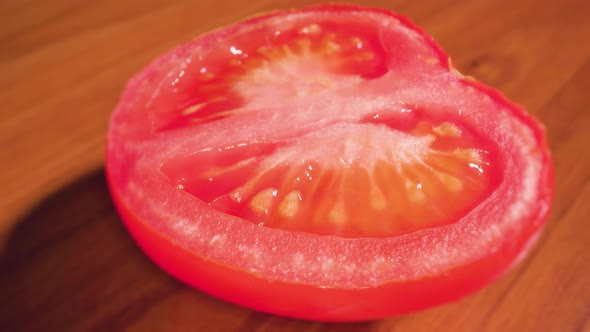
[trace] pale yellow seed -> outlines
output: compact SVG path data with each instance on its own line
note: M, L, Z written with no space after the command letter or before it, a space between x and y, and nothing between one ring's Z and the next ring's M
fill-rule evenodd
M280 215L286 218L292 217L296 215L299 211L301 198L301 194L298 190L294 190L287 194L278 207Z
M226 98L222 97L218 97L213 99L206 102L193 105L181 111L181 115L186 116L190 115L198 111L209 104L214 102L218 102L223 100Z
M348 218L348 214L347 214L345 206L342 200L338 200L334 206L332 208L329 214L329 219L335 224L339 225L343 225L347 222Z
M425 203L426 199L426 196L422 188L422 184L420 183L415 182L411 180L406 180L405 185L408 197L411 202L415 204L421 204Z
M267 188L257 193L250 201L249 205L252 211L259 214L268 214L272 206L273 201L277 191L273 188Z
M387 204L385 196L376 184L372 184L371 187L370 197L370 201L371 207L375 209L376 210L383 210L386 206Z
M438 173L439 178L444 185L453 193L457 193L463 190L463 181L462 181L458 178L449 174L443 173Z
M273 47L262 46L258 48L257 49L257 53L258 53L270 59L275 59L281 57L281 55L283 55L284 50Z
M321 32L321 29L319 25L314 23L300 29L300 33L305 34L317 34Z
M471 148L469 149L457 149L453 151L453 155L469 163L474 163L479 165L482 164L482 158L479 151L476 149Z
M207 72L200 74L200 79L203 81L208 81L212 80L215 76L214 74Z
M424 192L421 188L415 187L410 191L410 193L409 197L413 204L424 204L426 201L426 196Z
M460 137L462 133L460 129L455 125L451 123L447 122L446 122L434 127L433 126L433 131L439 135L442 136L456 137Z
M340 51L341 50L341 46L337 43L332 41L327 41L329 42L326 42L325 46L328 53L335 53Z
M281 54L279 53L277 56L277 58L281 56L285 56L290 57L288 56L294 57L295 55L291 49L292 48L288 45L283 45L282 48L283 53Z
M236 59L230 59L229 61L229 65L232 66L238 66L242 64L242 62L240 60Z
M201 103L189 107L185 109L181 112L181 115L186 116L187 116L196 112L208 103Z
M363 44L361 39L358 37L352 37L350 40L351 44L356 47L358 48L362 48Z

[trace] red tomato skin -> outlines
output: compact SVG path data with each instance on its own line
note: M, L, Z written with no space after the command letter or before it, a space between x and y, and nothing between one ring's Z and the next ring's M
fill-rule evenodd
M202 256L179 245L167 235L158 232L126 206L125 199L119 189L121 179L114 176L108 160L115 159L107 146L107 162L106 171L110 189L116 206L126 227L143 251L161 268L180 280L207 293L233 303L264 312L290 317L312 320L338 322L373 320L411 312L460 299L489 284L504 274L524 258L540 235L547 217L553 196L553 169L543 127L519 106L506 99L501 93L470 78L464 78L461 82L478 90L509 109L514 117L518 118L532 128L543 158L543 172L540 176L542 191L538 193L538 203L530 220L520 220L527 226L519 234L517 238L485 257L461 266L451 267L443 273L416 279L406 279L392 280L378 285L354 288L338 287L326 287L321 285L289 282L269 278L263 275L234 267ZM419 32L439 55L442 64L449 70L454 69L449 57L433 39L420 28L404 17L383 9L370 9L394 17L415 31ZM345 10L367 8L344 5L323 5L304 8L302 11L326 10L334 12ZM283 15L285 12L276 12L251 19L241 24L253 24L274 15Z
M238 269L208 259L177 245L171 240L156 232L121 205L117 203L118 210L127 228L143 251L158 265L171 275L184 282L209 294L233 303L260 311L288 317L329 322L348 322L374 320L412 312L459 299L491 283L524 258L541 233L542 227L537 230L523 246L504 248L480 261L475 261L468 265L452 269L443 274L417 280L404 280L392 281L375 287L347 288L321 287L317 285L292 283L268 279L261 275ZM549 210L540 205L540 216L545 215ZM515 257L516 260L506 262L505 257ZM119 201L115 195L115 203Z

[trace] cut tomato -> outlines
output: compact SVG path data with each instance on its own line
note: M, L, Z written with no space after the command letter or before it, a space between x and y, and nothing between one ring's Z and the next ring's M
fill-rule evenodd
M223 299L261 311L299 318L332 321L368 320L399 314L458 299L492 282L525 256L541 231L552 199L552 168L543 129L538 122L494 90L458 73L440 47L425 33L403 17L389 11L351 6L326 5L264 15L202 36L163 55L131 80L112 117L108 136L106 169L112 194L124 222L143 250L161 267L184 282Z

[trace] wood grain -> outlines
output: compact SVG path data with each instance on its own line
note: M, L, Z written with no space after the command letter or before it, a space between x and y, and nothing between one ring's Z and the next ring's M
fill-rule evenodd
M381 321L353 324L326 324L287 319L258 313L217 300L174 281L145 258L124 230L109 198L102 171L104 140L108 118L127 79L158 54L205 31L262 11L300 6L318 1L218 0L212 3L195 1L73 1L4 0L0 4L0 182L3 188L0 200L0 233L6 241L0 264L0 331L445 331L590 331L590 226L590 148L590 2L573 0L551 1L362 1L367 5L385 7L404 13L432 34L452 56L460 70L502 90L510 98L522 104L546 124L556 170L555 203L545 232L531 256L499 282L461 301L422 312Z

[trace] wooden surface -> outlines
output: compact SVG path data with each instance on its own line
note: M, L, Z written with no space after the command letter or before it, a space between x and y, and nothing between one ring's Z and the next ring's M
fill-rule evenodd
M161 52L200 33L262 11L304 5L311 1L236 0L198 1L78 1L5 0L0 2L0 179L0 232L6 241L0 262L0 331L118 331L532 331L590 331L590 147L590 2L581 0L543 1L529 0L495 1L368 1L364 4L390 8L409 16L437 38L462 71L502 90L507 96L523 105L546 124L556 170L555 203L545 232L533 252L521 265L494 285L459 302L415 314L369 323L336 325L299 321L258 313L217 300L174 281L143 256L122 227L106 189L102 166L105 133L109 116L128 77Z

